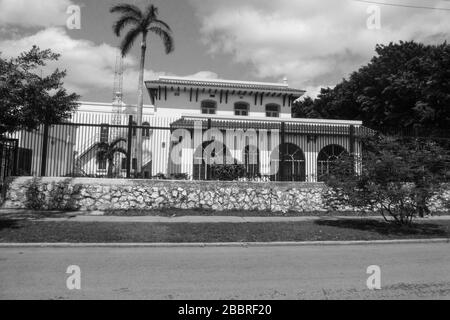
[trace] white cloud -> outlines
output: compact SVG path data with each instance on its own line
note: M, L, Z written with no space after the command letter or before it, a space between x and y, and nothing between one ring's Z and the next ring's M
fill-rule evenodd
M42 49L46 49L50 48L53 52L61 54L60 59L47 65L43 68L43 72L49 72L57 68L67 70L67 75L65 79L65 87L71 92L75 92L87 97L98 96L100 91L103 100L108 101L109 95L112 100L113 92L113 87L117 49L110 45L105 43L97 45L93 42L86 40L79 40L73 39L69 36L64 28L51 27L20 39L6 40L0 40L0 47L2 51L2 56L7 57L14 57L18 55L22 52L27 51L34 45L38 45ZM132 56L126 56L124 60L123 91L125 100L131 103L135 103L137 91L138 77L138 60ZM197 78L218 78L218 74L208 71L201 71L195 74L187 76ZM144 79L154 79L167 73L164 72L157 72L145 69Z
M208 46L211 54L220 53L232 54L236 63L252 64L256 78L280 78L287 76L291 85L313 90L316 95L318 86L332 86L362 65L367 63L374 54L375 44L403 40L415 40L425 42L441 42L449 39L450 29L450 22L447 11L402 8L398 7L381 7L381 20L382 28L378 30L368 30L366 23L369 15L366 11L369 4L346 0L308 0L304 1L292 0L249 0L245 1L235 0L211 0L207 2L199 0L191 0L201 22L201 31L202 39ZM440 2L431 0L427 5L432 6ZM442 2L438 5L450 7L448 3Z
M0 26L2 25L28 27L39 27L58 26L65 25L69 15L66 14L68 7L73 4L71 0L0 0Z
M218 79L219 77L217 73L209 71L200 71L196 73L191 75L183 76L187 78L202 79Z

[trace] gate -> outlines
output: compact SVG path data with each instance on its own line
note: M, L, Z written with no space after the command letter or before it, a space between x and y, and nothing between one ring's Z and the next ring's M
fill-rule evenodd
M3 199L4 194L5 190L5 182L8 177L16 175L17 160L18 144L18 140L14 139L10 139L0 138L0 200Z

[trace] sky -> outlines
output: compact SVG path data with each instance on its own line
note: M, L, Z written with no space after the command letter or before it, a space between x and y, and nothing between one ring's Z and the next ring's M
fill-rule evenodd
M125 1L99 0L0 0L0 50L2 57L13 57L35 45L61 54L60 60L43 68L45 73L57 67L68 71L64 86L70 91L80 94L83 101L110 102L113 96L114 75L117 47L120 41L112 32L112 26L117 16L108 12L111 6L120 2L135 4L143 8L150 2L159 8L159 17L172 27L176 51L166 56L161 40L156 36L150 35L146 59L145 80L154 79L161 75L182 76L198 78L280 82L286 77L291 87L306 90L309 96L316 96L321 87L332 87L353 72L370 61L377 43L386 44L393 42L413 40L429 44L438 44L450 39L450 0L374 0L377 4L359 0L132 0ZM137 97L139 42L135 43L135 47L124 59L124 101L136 105ZM66 22L74 16L67 9L77 5L80 9L80 29L69 29ZM149 103L147 94L144 102Z

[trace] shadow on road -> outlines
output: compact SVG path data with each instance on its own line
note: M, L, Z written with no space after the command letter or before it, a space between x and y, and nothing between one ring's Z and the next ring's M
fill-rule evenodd
M425 236L446 237L450 236L449 230L445 227L437 224L427 223L417 223L410 226L399 226L392 223L388 223L384 221L365 219L338 219L336 220L319 220L315 221L316 224L322 226L327 226L373 232L384 235L410 235Z

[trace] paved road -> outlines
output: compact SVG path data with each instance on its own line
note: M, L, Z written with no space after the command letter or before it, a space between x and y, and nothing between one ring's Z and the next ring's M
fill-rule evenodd
M344 299L351 298L376 299L391 298L450 299L450 244L397 244L393 245L276 247L227 248L56 248L0 249L0 299L205 299ZM382 272L382 290L376 292L367 290L366 285L367 276L366 271L369 265L380 265ZM69 265L78 265L81 269L81 291L69 291L66 286L66 270Z

